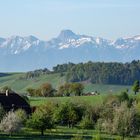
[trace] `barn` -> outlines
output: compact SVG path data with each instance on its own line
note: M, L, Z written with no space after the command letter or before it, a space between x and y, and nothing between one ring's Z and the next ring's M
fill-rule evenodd
M14 110L21 109L25 110L27 114L30 114L31 113L31 109L30 106L25 99L20 96L19 94L15 93L14 92L10 93L7 91L4 93L0 93L0 103L6 111L9 111L13 109Z

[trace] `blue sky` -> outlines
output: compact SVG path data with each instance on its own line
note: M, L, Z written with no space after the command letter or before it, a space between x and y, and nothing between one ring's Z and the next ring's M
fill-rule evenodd
M119 37L131 36L140 34L140 20L139 16L140 12L140 0L0 0L0 37L8 37L12 35L18 35L23 36L34 35L41 39L49 40L51 38L57 36L62 29L70 29L77 33L81 34L85 34L94 36L98 36L110 39L115 39Z

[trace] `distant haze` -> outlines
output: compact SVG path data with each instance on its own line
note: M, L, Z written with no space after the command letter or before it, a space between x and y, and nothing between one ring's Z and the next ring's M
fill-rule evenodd
M132 36L140 34L140 20L139 16L140 12L140 0L68 0L11 0L2 0L0 3L0 37L6 38L12 35L27 36L34 35L43 40L49 40L53 37L56 37L60 31L60 30L65 29L71 29L79 34L86 34L92 36L100 36L109 39L115 39L119 37L125 37Z

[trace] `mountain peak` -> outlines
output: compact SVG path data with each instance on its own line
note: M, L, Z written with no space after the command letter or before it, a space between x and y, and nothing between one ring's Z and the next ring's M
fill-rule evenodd
M134 37L135 40L140 40L140 35L137 35L135 36Z
M72 31L67 29L68 30L62 30L59 35L58 38L61 40L66 41L68 39L72 39L77 38L77 35L73 32Z
M31 35L27 37L24 37L29 41L37 41L39 39L35 37L36 36Z

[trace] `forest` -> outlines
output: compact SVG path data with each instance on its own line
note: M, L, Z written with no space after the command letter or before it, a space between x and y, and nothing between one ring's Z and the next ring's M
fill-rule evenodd
M126 63L108 62L109 63L101 62L92 62L90 61L86 63L82 63L76 64L71 63L60 65L55 66L57 67L53 67L53 72L58 73L65 74L67 82L80 82L84 81L99 84L108 84L125 85L129 85L133 84L135 80L140 80L140 61L133 60L131 63Z

